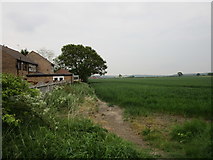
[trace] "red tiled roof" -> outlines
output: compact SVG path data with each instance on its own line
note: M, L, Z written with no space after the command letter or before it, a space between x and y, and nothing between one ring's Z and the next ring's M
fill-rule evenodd
M70 72L68 70L64 69L60 69L54 73L63 74L70 74Z

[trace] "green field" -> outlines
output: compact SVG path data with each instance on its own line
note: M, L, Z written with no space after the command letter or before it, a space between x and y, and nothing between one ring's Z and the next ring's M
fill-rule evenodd
M113 107L114 104L124 108L124 112L127 119L130 119L132 126L137 126L136 131L140 134L142 139L148 142L151 147L159 149L164 152L163 158L212 158L212 130L211 125L209 122L212 114L211 109L211 77L203 76L197 77L169 77L147 78L125 78L103 79L90 80L90 86L94 88L97 96L104 101L108 102L109 107ZM161 120L161 118L170 116L166 119L164 125ZM177 122L180 118L184 119L184 122ZM156 121L155 118L157 118L161 121ZM176 119L173 117L179 117Z
M125 78L103 79L90 80L90 85L95 88L97 96L108 103L118 105L125 108L125 113L132 116L148 114L154 112L160 112L174 114L178 114L187 116L202 117L206 119L211 119L211 77L199 76L201 77L170 77L148 78Z

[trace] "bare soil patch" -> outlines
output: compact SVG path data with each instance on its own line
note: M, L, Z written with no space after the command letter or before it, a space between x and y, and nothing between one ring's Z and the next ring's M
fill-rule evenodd
M93 120L95 123L99 124L110 132L115 134L122 138L135 144L141 148L148 149L151 151L151 154L155 155L163 157L164 153L156 148L150 148L149 144L147 142L143 141L142 137L138 134L137 130L134 130L131 123L123 120L123 110L117 106L109 107L106 103L99 100L98 101L98 111L91 116L90 116Z
M152 114L147 116L143 116L131 119L131 126L138 134L142 131L146 129L162 131L160 132L167 136L173 125L184 123L187 119L188 120L192 118L188 118L178 115L172 115L160 113L152 113Z

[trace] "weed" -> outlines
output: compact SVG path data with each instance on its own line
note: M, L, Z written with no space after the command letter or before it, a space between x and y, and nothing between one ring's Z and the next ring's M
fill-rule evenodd
M114 107L114 104L110 103L108 103L109 108L110 107Z
M141 135L142 134L144 138L144 140L150 141L154 141L159 139L160 137L160 132L159 131L155 129L146 128L142 131Z
M185 122L183 125L177 125L173 127L175 128L173 128L171 133L172 139L179 141L181 143L185 143L191 141L191 139L202 134L205 130L207 126L205 122L195 119L194 120Z
M193 158L211 158L212 151L211 134L211 129L210 125L201 120L193 119L195 120L188 121L181 125L178 125L174 126L170 134L171 135L171 139L176 141L183 145L182 146L182 147L185 153L184 153L186 157Z

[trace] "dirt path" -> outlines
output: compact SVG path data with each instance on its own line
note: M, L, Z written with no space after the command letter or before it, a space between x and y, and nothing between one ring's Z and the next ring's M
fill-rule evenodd
M100 124L109 131L114 133L119 136L140 146L144 146L144 143L140 137L134 133L129 124L129 123L123 120L122 113L123 112L120 108L116 106L112 107L109 107L105 102L99 101L99 110L98 112L95 116L95 122Z
M98 112L94 115L94 121L99 124L104 128L105 128L109 131L128 141L132 142L137 145L141 148L147 148L147 143L143 141L141 137L136 133L135 133L131 127L129 122L123 120L123 115L122 117L123 110L117 106L109 107L106 103L99 100L98 103L99 108ZM159 155L162 156L162 153L156 149L152 149L152 150L151 154L155 155Z

